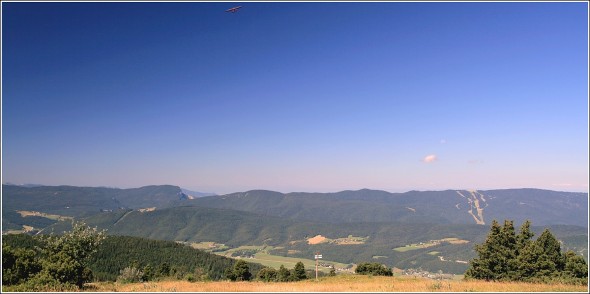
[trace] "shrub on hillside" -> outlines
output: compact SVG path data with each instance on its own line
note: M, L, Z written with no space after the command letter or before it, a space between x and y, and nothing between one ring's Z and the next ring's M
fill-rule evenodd
M261 281L268 282L276 281L278 272L273 268L272 268L266 267L268 268L264 268L259 271L256 278Z
M385 276L393 276L393 271L384 265L377 263L371 263L365 262L367 263L360 263L357 267L355 271L358 274L368 275Z
M81 289L85 283L91 281L93 276L88 266L88 260L97 250L98 245L105 239L104 231L100 232L95 228L91 228L82 223L75 222L71 231L67 232L60 236L52 235L37 239L38 245L35 250L27 249L12 249L8 246L3 246L3 259L2 270L3 282L7 285L18 285L14 289L25 291L55 291L70 290L74 288Z
M232 281L250 281L252 275L250 272L249 267L247 262L243 260L239 260L234 264L233 268L228 268L225 273L227 278L228 278Z
M117 279L117 282L125 283L129 283L142 282L143 280L144 272L134 267L127 267L120 271L120 274Z

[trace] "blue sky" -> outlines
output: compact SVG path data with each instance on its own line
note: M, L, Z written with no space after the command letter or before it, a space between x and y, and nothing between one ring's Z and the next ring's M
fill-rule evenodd
M56 185L111 186L124 188L155 184L172 184L199 191L226 193L256 189L327 192L366 188L400 192L411 190L534 188L588 192L588 3L147 3L2 3L2 182ZM235 14L223 12L236 4L244 6Z

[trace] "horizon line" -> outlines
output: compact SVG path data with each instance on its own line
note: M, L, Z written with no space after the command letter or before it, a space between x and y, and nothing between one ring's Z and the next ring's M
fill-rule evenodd
M425 190L415 189L403 190L403 192L397 191L398 192L381 189L366 188L354 189L346 189L327 192L321 192L315 191L311 192L305 191L292 191L286 192L275 190L260 188L237 191L227 193L223 193L200 191L194 191L192 192L216 194L214 196L220 196L238 193L245 193L255 191L266 191L284 194L303 193L334 194L344 192L355 192L364 190L385 192L393 194L401 194L411 192L428 192L451 191L482 191L505 190L520 190L524 189L537 190L542 190L558 192L577 193L584 193L588 195L589 191L572 191L554 190L545 188L527 187L499 188L491 188L480 189L468 188L458 189L454 188L436 189L423 189ZM24 187L22 188L47 187L67 187L90 188L97 188L118 189L122 190L131 189L136 189L153 186L172 186L187 190L195 190L192 188L188 189L182 186L173 184L153 184L136 187L130 187L124 188L113 186L90 186L82 185L60 184L49 185L45 184L38 184L30 183L18 184L10 182L6 182L1 185Z

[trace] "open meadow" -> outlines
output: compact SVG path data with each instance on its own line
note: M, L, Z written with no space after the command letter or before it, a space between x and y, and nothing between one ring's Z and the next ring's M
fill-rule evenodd
M306 268L312 269L315 268L316 261L314 259L296 258L270 254L269 251L273 249L273 246L241 246L239 247L220 252L215 252L215 254L228 257L232 257L232 253L245 250L249 250L253 253L246 259L250 262L257 263L277 269L282 265L288 268L293 268L297 262L302 262ZM322 259L318 271L325 273L330 273L330 268L321 265L330 264L338 269L343 269L348 268L346 264Z
M296 282L204 282L170 281L122 284L116 283L103 283L91 284L84 290L95 292L587 292L588 288L586 285L543 284L507 282L496 282L449 280L438 281L424 278L367 276L353 275L339 275L335 277L322 277L319 281L311 280Z

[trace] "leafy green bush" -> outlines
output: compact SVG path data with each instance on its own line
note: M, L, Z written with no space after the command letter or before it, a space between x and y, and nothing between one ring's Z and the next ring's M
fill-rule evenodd
M38 246L32 246L36 249L18 248L13 250L10 246L3 246L3 260L2 269L3 283L10 285L19 285L14 290L25 291L60 291L75 288L81 289L85 283L92 280L92 272L88 267L88 261L91 255L95 253L98 246L105 237L104 232L100 232L95 228L91 228L80 222L74 222L71 231L67 232L60 236L53 235L36 239Z
M122 270L121 271L119 277L117 278L117 282L126 283L142 282L143 280L144 272L134 267L127 267Z
M355 271L358 274L368 275L389 276L393 276L393 271L384 265L377 263L370 263L366 262L364 263L360 263L357 267Z
M233 281L248 281L251 279L252 275L249 270L249 267L247 262L243 260L239 260L234 264L233 269L229 268L226 271L226 277Z
M25 248L13 248L3 243L2 246L2 283L5 285L13 285L21 283L38 273L41 269L41 265L37 259L37 254L34 250Z
M268 267L260 270L257 275L256 278L261 281L268 282L276 281L277 279L278 271L273 268Z

